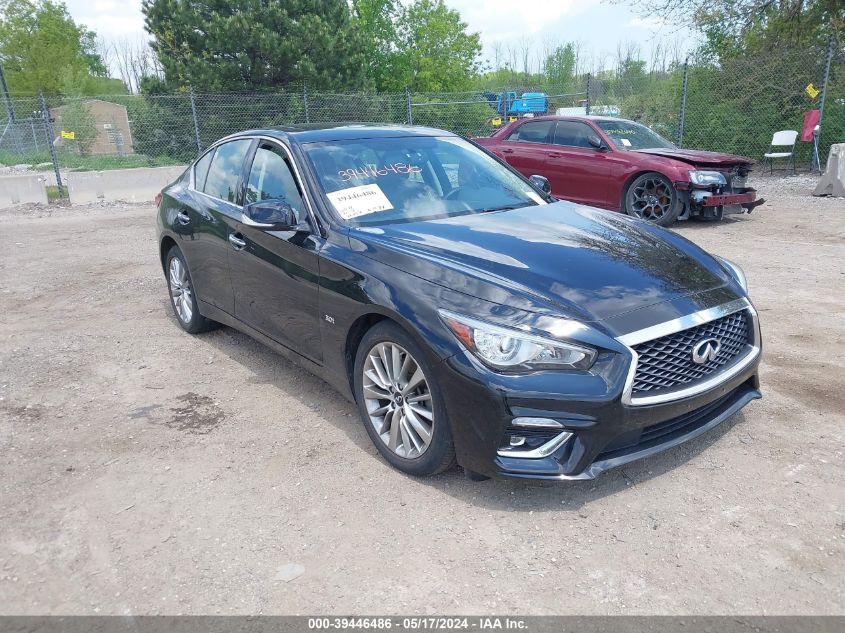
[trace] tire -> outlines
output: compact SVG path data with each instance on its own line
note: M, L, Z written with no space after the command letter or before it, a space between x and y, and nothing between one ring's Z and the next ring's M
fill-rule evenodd
M215 328L217 323L203 317L200 313L189 269L184 256L178 246L172 246L165 257L165 271L170 299L170 304L179 325L187 332L193 334L201 333Z
M395 468L407 474L420 477L432 476L451 468L455 463L455 455L449 423L443 399L427 356L415 341L394 322L382 321L371 328L364 336L357 350L354 368L354 385L355 397L364 426L373 443L385 459ZM388 363L383 362L381 358L389 358ZM394 351L398 354L394 365Z
M632 181L626 190L623 200L623 209L627 215L661 226L669 226L674 223L681 211L681 206L677 193L669 180L664 176L655 172L648 172L639 176Z

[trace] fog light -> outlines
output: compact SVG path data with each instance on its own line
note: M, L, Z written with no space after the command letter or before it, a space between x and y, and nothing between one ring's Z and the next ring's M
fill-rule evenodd
M562 424L555 420L547 418L523 417L519 417L512 420L512 426L526 428L563 428Z
M511 436L509 446L498 449L497 454L502 457L530 459L538 459L546 457L550 455L562 447L574 434L568 431L561 431L550 438L544 438L540 445L526 444L526 438L521 436ZM513 442L514 438L522 440L522 444L514 445ZM532 438L532 440L540 438Z
M525 437L519 436L510 436L509 443L510 447L517 447L525 445Z

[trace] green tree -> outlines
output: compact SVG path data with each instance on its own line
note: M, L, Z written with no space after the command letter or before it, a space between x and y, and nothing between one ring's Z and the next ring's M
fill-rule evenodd
M568 87L572 81L575 69L576 61L575 47L571 42L561 46L557 46L545 59L544 68L546 79L551 86L560 87Z
M669 24L684 24L703 32L707 39L706 52L716 56L734 57L750 50L770 49L775 50L785 44L792 45L821 44L830 34L838 38L841 44L845 33L845 3L841 0L639 0L637 4L643 13L659 17Z
M74 22L63 3L46 0L0 0L0 62L4 68L10 91L29 94L43 92L50 95L62 93L71 78L74 83L72 90L89 94L107 80L107 71L102 59L96 52L95 34Z
M397 0L352 0L353 22L354 27L361 36L363 50L369 75L377 91L386 91L392 84L392 75L396 59L396 20L398 16L399 6Z
M151 46L162 63L167 84L172 88L192 86L197 91L234 90L258 91L281 88L293 83L304 83L315 89L359 89L365 87L367 62L363 50L361 34L353 27L351 12L345 0L288 0L284 2L259 0L144 0L142 6L147 31L155 38Z
M62 139L62 144L83 156L88 155L99 134L95 119L83 99L74 99L64 107L61 117L61 130L74 133L74 139Z
M406 87L419 92L457 91L471 89L473 76L480 70L481 41L479 33L467 33L467 24L462 21L459 13L448 8L442 0L415 0L412 4L401 7L396 20L396 41L390 79L386 82L385 89L398 91Z

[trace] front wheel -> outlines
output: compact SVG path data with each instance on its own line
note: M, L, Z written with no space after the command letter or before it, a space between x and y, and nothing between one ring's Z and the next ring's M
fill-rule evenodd
M624 201L624 211L629 215L660 226L669 226L676 220L680 212L680 205L676 191L669 180L663 175L651 172L639 176L631 183L626 191Z
M429 476L445 471L454 464L455 457L450 428L441 394L431 366L424 352L409 335L396 324L382 321L369 330L359 345L354 370L355 395L361 417L370 438L383 457L393 466L403 472L416 476Z

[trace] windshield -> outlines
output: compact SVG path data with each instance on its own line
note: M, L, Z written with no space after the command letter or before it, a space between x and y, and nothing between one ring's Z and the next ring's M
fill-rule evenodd
M305 144L304 149L317 174L322 187L338 215L351 225L371 226L445 218L464 214L503 210L547 203L533 187L485 153L463 139L452 137L409 136L396 138L375 138Z
M629 150L660 148L672 148L674 145L646 126L628 121L622 120L597 120L597 124L612 140L618 149Z

